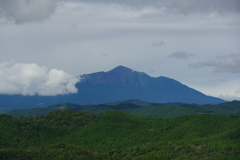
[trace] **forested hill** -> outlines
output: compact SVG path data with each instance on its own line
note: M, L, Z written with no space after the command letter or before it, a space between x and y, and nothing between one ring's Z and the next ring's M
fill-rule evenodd
M31 159L38 160L57 160L80 159L88 160L99 159L109 159L116 160L125 159L129 160L160 159L171 160L169 159L179 160L183 159L230 160L235 160L240 159L240 116L224 116L209 114L189 115L171 119L149 118L140 117L121 111L109 111L99 114L88 114L79 111L63 110L57 110L44 116L40 116L35 118L28 117L14 118L8 115L0 114L0 155L1 159L22 160Z

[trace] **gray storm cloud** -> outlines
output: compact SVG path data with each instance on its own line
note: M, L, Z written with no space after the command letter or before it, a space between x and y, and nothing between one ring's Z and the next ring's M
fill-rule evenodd
M92 1L86 0L0 0L0 18L3 17L9 20L12 20L19 24L27 22L43 21L50 17L52 13L54 13L56 7L59 2L68 2L89 3L116 4L132 8L139 9L148 7L160 9L167 13L185 14L200 13L240 13L240 0L90 0Z
M24 63L16 63L14 60L9 62L1 63L0 66L0 94L11 94L34 95L45 95L43 96L51 95L68 94L73 93L77 93L78 89L74 86L78 81L79 83L79 79L61 70L53 69L50 70L45 67L41 67L34 63L30 64Z
M0 0L0 16L7 18L7 19L15 21L17 23L21 23L28 22L41 21L47 19L53 13L55 9L57 0Z
M164 7L168 10L172 12L188 14L191 13L213 13L211 12L226 13L239 12L240 6L240 1L238 0L168 0L164 1Z
M153 42L151 46L154 47L160 47L164 45L165 44L164 41L160 41L162 42Z
M240 72L240 53L233 53L228 55L222 56L218 56L216 59L218 60L213 60L209 61L201 62L189 65L190 68L195 68L210 67L214 67L214 70L217 72L227 72L236 73Z
M195 56L195 54L188 53L184 51L180 51L173 53L168 56L168 58L173 58L182 59L186 59L190 57Z
M136 8L149 7L159 8L163 9L167 12L176 13L182 13L186 14L193 13L210 13L214 12L225 13L240 12L240 0L91 0L90 3L104 3L108 4L113 3L122 5L129 6ZM89 0L70 0L68 1L85 2L89 2Z

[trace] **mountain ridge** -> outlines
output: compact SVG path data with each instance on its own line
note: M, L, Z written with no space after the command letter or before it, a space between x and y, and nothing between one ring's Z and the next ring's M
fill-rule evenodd
M136 76L145 75L148 77L150 77L150 76L143 72L138 72L126 67L122 66L119 66L109 71L105 72L99 72L88 74L80 75L81 79L83 79L83 81L80 81L80 83L87 79L88 79L88 81L95 84L102 83L119 84L123 85L124 87L124 82L129 78L132 76ZM133 79L130 79L131 84L133 84Z
M136 99L141 100L146 102L161 103L173 103L178 102L183 103L210 104L217 104L225 102L224 100L215 97L211 97L206 95L175 80L167 77L162 76L156 77L151 77L143 72L139 72L123 66L119 66L107 72L99 72L88 74L80 75L81 81L75 85L79 92L75 94L60 95L54 96L42 96L36 95L32 96L14 95L0 95L0 104L1 108L31 107L35 107L39 104L46 107L47 106L62 103L87 104L97 104L121 101L132 99Z
M101 104L95 105L80 105L68 103L66 104L57 104L46 107L29 109L15 109L5 114L7 114L18 118L22 116L28 117L30 116L35 117L47 114L56 110L67 110L80 111L88 113L103 113L109 110L118 110L123 111L139 116L143 117L162 118L172 118L187 115L196 114L208 114L206 113L228 116L233 116L240 115L240 101L233 101L219 104L215 105L198 105L194 104L172 103L165 103L167 104L159 103L155 103L145 102L138 100L129 100L123 101L118 102Z
M215 104L225 102L218 98L207 96L200 92L181 83L180 82L170 78L162 76L156 77L151 77L143 72L138 72L123 66L119 66L107 72L99 72L88 74L83 75L79 76L83 79L78 85L78 90L79 88L80 92L84 84L89 86L89 88L96 88L100 91L103 85L108 92L113 92L108 96L118 96L123 98L121 99L114 99L110 101L124 100L131 99L137 99L141 100L146 101L161 103L161 102L166 103L170 102L193 103L203 104L206 103ZM128 93L129 97L123 96ZM115 91L110 89L111 87L115 89L116 93ZM103 95L97 95L101 97Z

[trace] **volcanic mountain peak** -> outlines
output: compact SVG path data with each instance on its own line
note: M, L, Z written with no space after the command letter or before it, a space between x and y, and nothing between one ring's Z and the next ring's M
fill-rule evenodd
M151 77L145 73L136 71L123 66L119 66L107 72L100 72L89 74L83 75L81 76L82 80L77 86L80 94L85 90L89 93L90 97L95 97L98 99L98 103L115 101L131 99L137 99L149 102L164 103L172 102L191 103L204 104L208 103L213 104L224 102L223 100L213 97L210 97L173 79L166 77L161 76L159 77ZM92 102L93 98L89 101Z
M113 69L107 72L128 72L133 71L133 70L127 67L123 66L119 65L121 66L118 66Z
M144 85L144 79L149 78L151 77L146 74L147 73L142 72L138 72L126 67L122 66L119 66L107 72L100 72L89 74L82 75L80 76L82 80L80 81L82 82L86 82L86 81L94 84L105 83L125 85L129 84L138 85Z
M139 72L124 66L121 66L121 65L107 72L110 73L111 73L123 75L134 75L132 74L137 75L147 75L147 74L143 72Z

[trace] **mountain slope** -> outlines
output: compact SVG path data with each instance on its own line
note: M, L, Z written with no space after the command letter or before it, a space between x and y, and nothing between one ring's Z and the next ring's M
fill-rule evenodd
M137 99L148 102L162 103L175 102L187 103L208 104L215 104L225 102L218 98L207 96L202 93L195 90L186 86L175 80L165 77L159 77L155 78L148 75L142 72L137 72L122 66L120 66L108 72L99 72L85 75L81 75L82 81L76 85L79 90L79 95L84 96L85 100L91 100L85 95L94 95L90 98L93 99L98 103L103 103L116 101L120 101L130 99Z
M178 102L185 103L208 104L216 104L226 102L218 98L207 96L200 92L188 87L173 79L165 77L151 77L145 73L141 72L133 71L133 70L123 66L118 66L112 70L105 72L100 72L89 74L81 75L81 82L77 83L76 86L78 89L78 93L74 94L63 95L53 96L39 96L37 95L33 96L11 95L0 95L0 108L32 107L41 106L47 106L60 103L89 104L96 104L127 100L132 99L136 99L148 102L161 103L171 103Z

